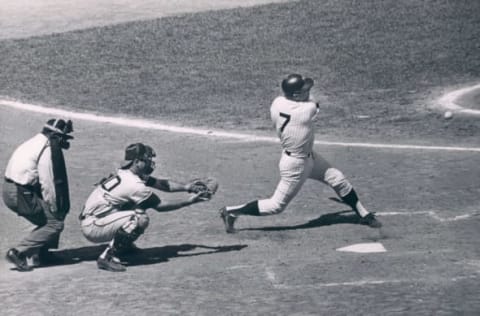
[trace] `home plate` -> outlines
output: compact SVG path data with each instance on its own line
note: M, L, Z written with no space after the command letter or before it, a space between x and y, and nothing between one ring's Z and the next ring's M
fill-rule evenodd
M367 253L373 253L386 252L386 250L384 246L380 243L358 243L360 244L355 244L348 246L336 249L338 251L346 252Z

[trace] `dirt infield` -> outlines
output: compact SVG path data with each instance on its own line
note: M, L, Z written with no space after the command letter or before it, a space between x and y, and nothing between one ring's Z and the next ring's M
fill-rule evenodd
M216 210L221 206L268 195L276 184L276 166L279 150L276 144L259 144L158 132L77 121L75 143L66 156L71 167L72 211L67 220L58 254L66 260L62 264L25 273L14 272L3 262L0 268L0 295L5 313L12 315L23 313L45 315L125 315L129 314L234 315L296 314L303 315L333 314L340 315L359 313L373 315L404 314L427 315L437 312L447 314L474 313L480 309L477 298L480 258L478 247L478 205L475 197L478 193L475 153L426 152L319 147L324 155L341 167L358 187L367 205L378 212L386 226L379 231L357 225L351 213L338 204L327 200L333 194L326 187L310 182L282 216L263 218L241 218L238 223L240 233L226 236ZM144 249L141 255L128 258L128 272L118 275L96 270L95 260L102 248L88 243L82 238L76 216L93 183L114 169L127 141L148 140L159 153L158 175L180 179L206 174L217 176L222 185L218 194L211 202L169 214L151 214L151 225L138 244ZM1 147L9 148L36 131L48 116L20 113L11 109L1 108L1 134L11 136L1 140ZM23 234L17 230L24 223L2 206L0 249L2 253ZM381 242L388 252L378 254L339 253L335 249L360 242ZM5 161L9 151L1 151L0 161ZM15 128L26 123L30 127L26 131Z

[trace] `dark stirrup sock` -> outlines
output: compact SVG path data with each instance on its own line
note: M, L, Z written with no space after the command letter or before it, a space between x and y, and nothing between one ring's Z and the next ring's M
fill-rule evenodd
M359 215L360 215L358 211L356 206L358 201L358 197L355 190L352 188L351 190L346 196L342 197L341 198L344 203L348 205Z
M235 216L238 215L260 216L261 216L258 205L258 200L254 201L250 202L238 208L233 209L227 208L227 212L228 212Z

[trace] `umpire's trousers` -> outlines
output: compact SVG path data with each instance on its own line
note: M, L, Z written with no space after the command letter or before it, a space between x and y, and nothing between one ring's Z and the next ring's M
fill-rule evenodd
M64 225L63 219L58 219L51 213L47 204L36 191L34 187L30 186L23 186L6 179L3 186L3 199L7 207L20 216L26 219L37 227L15 247L18 251L28 256L43 251L54 248L58 248L59 244L60 233L63 231Z

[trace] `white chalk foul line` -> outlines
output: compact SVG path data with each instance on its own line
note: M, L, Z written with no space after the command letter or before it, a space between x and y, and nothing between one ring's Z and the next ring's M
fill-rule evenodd
M473 86L467 87L460 89L447 93L438 99L438 104L445 109L453 111L460 113L475 115L480 115L480 110L468 109L461 106L456 103L456 100L463 95L480 88L480 84L478 84Z
M453 217L449 217L445 218L440 216L437 213L439 212L432 210L428 210L430 211L415 211L411 212L407 211L402 212L398 211L386 212L379 212L375 213L376 215L381 216L403 216L422 215L426 215L440 222L452 222L461 220L465 220L471 218L471 217L480 215L480 213L474 213L458 215Z
M299 286L295 286L284 284L275 284L273 288L286 290L299 289L315 289L329 287L342 287L346 286L353 287L359 286L376 285L396 283L400 283L407 282L407 280L398 280L395 279L391 280L362 280L358 281L338 282L323 283L311 284L307 284ZM409 280L410 282L413 280Z
M308 289L315 289L331 287L354 287L389 284L418 282L418 281L427 283L433 280L426 278L422 279L367 279L351 281L337 282L330 282L310 284L294 285L290 285L286 283L282 283L278 282L274 271L272 267L265 267L265 269L267 280L271 284L273 288L281 290ZM437 282L440 280L446 282L455 282L464 280L469 279L478 278L480 274L471 274L467 276L459 276L447 278L437 278L433 281Z
M84 120L93 122L108 123L123 126L146 129L159 130L171 132L212 137L228 138L251 142L262 142L279 143L276 137L261 136L257 135L206 129L182 127L164 124L143 119L125 118L77 112L30 104L7 100L0 99L0 105L22 110L64 117L67 118ZM395 144L367 143L336 142L321 141L316 140L315 144L320 145L350 147L356 147L386 149L424 150L447 151L480 152L480 147L468 147L436 146L407 145Z
M330 287L353 287L375 285L391 284L400 283L409 283L424 282L424 283L441 281L446 282L458 282L458 281L474 279L478 278L480 276L477 274L473 274L466 276L461 276L448 278L444 278L438 277L434 279L421 278L411 279L402 279L368 280L351 281L343 282L319 283L315 284L292 285L284 284L278 284L274 285L275 289L283 290L308 289L316 289Z
M407 278L397 279L367 279L338 282L322 282L311 284L307 284L295 285L286 283L278 282L278 279L272 267L261 264L255 264L251 265L243 265L227 267L227 270L246 269L250 270L252 269L257 270L260 266L265 268L266 279L274 289L283 290L294 290L317 289L332 287L350 287L373 286L377 285L390 284L422 282L426 283L431 282L436 282L440 281L447 282L456 282L460 281L480 278L480 270L476 271L472 274L460 276L446 277L442 277L438 276L434 278L419 278L411 279ZM471 266L478 267L478 261L472 261ZM309 261L314 262L318 262L318 258ZM421 252L422 256L426 254L425 252ZM305 258L301 261L307 260L309 259ZM406 253L402 253L403 256ZM417 251L416 253L421 253Z

